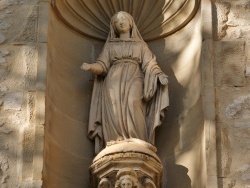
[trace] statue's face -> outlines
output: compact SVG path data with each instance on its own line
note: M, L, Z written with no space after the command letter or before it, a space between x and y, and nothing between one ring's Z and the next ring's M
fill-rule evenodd
M121 188L132 188L132 181L129 179L123 179L121 182Z
M128 18L122 13L118 13L115 19L115 24L116 30L120 33L125 33L129 32L131 28Z

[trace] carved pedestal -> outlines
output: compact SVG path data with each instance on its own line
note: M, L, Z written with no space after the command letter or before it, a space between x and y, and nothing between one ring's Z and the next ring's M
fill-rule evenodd
M140 140L136 139L129 139L123 141L109 142L106 148L99 153L95 158L90 168L91 173L92 185L93 188L131 188L137 187L138 188L160 188L162 172L162 165L159 158L156 154L156 148L150 144Z

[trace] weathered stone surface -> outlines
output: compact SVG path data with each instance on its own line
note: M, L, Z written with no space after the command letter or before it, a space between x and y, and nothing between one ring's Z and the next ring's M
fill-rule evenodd
M4 79L5 81L8 75L8 71L5 69L0 69L0 82L4 81Z
M4 35L0 34L0 44L4 43L6 39Z
M242 119L250 118L250 95L246 95L248 96L242 96L236 99L229 105L228 106L225 111L225 115L229 118L244 118Z
M11 177L8 175L4 175L2 178L1 184L2 182L2 184L7 183L7 180Z
M248 180L250 180L250 173L245 173L241 175L241 179L245 181Z
M5 121L6 122L4 118L0 118L0 127L4 125Z
M10 55L10 52L7 50L1 50L0 53L3 57Z
M27 165L25 166L27 159L30 160L25 153L30 154L34 147L34 143L26 136L28 138L23 139L24 133L22 129L31 125L31 119L33 122L35 118L34 112L30 110L32 105L34 110L36 103L28 104L31 100L27 100L27 90L34 90L36 83L35 84L37 67L36 65L37 59L36 54L38 50L33 47L36 46L38 6L39 0L0 0L0 69L0 153L0 188L20 188L25 181L30 181L30 188L41 188L41 181L36 180L36 184L33 183L33 170L32 162L28 161L29 167L29 176L23 176ZM32 157L42 158L42 152L33 156ZM36 174L40 173L39 180L41 180L41 167L36 173ZM35 178L38 179L38 174ZM27 87L29 86L34 88Z
M8 87L3 85L1 87L0 85L0 90L1 92L5 92L8 91Z
M247 41L246 42L245 48L246 54L246 76L248 76L249 78L250 74L250 40L249 40Z
M5 58L3 58L0 54L0 64L6 63L7 62Z
M237 171L240 172L246 172L250 167L250 165L249 164L245 164L245 165L240 166Z
M4 172L6 172L9 168L9 164L8 160L6 156L1 156L0 154L0 169Z
M215 43L215 65L214 63L215 69L215 80L216 86L227 86L232 87L236 86L237 87L244 86L246 82L245 73L246 58L245 53L245 42L243 41L221 41Z
M3 30L10 29L8 28L12 25L10 24L12 23L5 21L1 23L0 24L0 30Z
M37 33L36 34L37 30L36 24L37 25L38 8L35 5L33 8L30 13L29 11L29 16L25 22L24 22L21 30L19 34L15 39L15 43L19 44L19 43L21 44L29 42L34 42L36 41Z
M215 5L216 8L213 10L217 18L213 19L216 20L213 24L213 29L215 36L216 39L221 39L226 36L226 32L228 27L226 23L228 20L228 15L230 11L231 5L229 2L225 2L215 1L216 2Z
M3 127L1 128L0 129L0 134L3 134L1 133L5 134L9 134L13 132L13 130L11 128L7 127Z
M4 98L4 110L21 110L22 105L23 101L23 93L21 92L15 92L17 93L13 93L7 94Z

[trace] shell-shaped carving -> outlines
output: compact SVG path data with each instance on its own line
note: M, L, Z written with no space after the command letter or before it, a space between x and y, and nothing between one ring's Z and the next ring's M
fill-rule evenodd
M201 0L52 0L52 7L59 18L72 29L81 34L99 40L105 41L109 31L109 23L113 14L121 10L130 13L133 17L141 34L145 41L149 41L168 36L185 26L193 17L197 12Z

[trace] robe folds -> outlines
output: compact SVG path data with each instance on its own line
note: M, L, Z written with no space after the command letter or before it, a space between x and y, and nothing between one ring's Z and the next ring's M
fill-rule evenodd
M110 141L120 140L132 138L138 138L154 145L154 133L157 126L161 125L165 110L169 104L168 85L161 85L159 81L159 75L164 74L161 70L157 63L154 55L149 49L147 45L144 41L122 40L109 40L105 45L99 57L95 63L101 65L104 74L96 75L92 95L90 111L88 132L91 139L97 136L106 143Z

